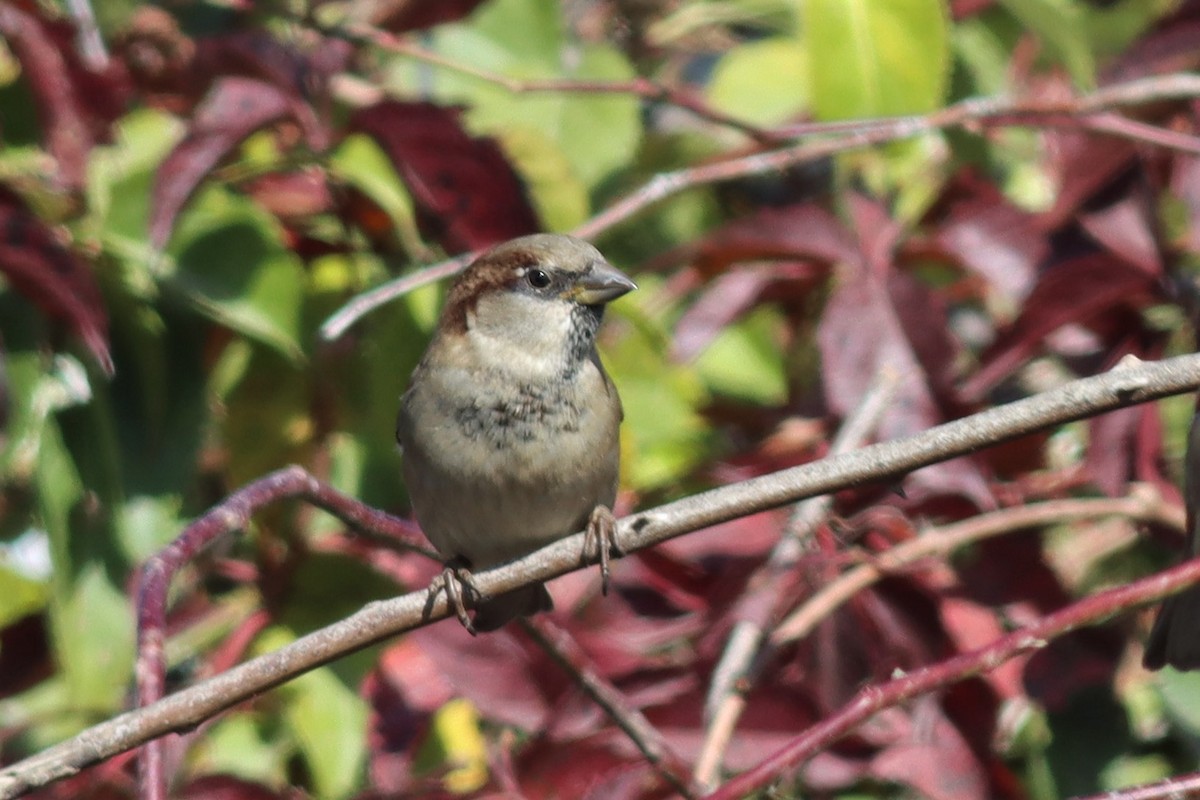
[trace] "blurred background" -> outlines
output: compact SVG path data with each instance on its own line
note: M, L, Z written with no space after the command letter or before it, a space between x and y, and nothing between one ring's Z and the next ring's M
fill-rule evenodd
M296 3L0 0L0 760L11 763L129 707L134 659L136 568L207 508L272 470L295 463L369 505L408 515L393 427L399 397L434 325L445 284L429 283L368 314L330 342L318 328L355 295L453 256L536 230L571 231L628 196L648 199L591 227L596 245L641 288L610 308L600 350L624 400L622 513L819 458L886 363L901 379L870 439L888 440L1108 369L1128 354L1150 360L1194 349L1200 170L1194 69L1200 64L1200 3L1184 0L398 0ZM788 508L744 518L620 560L606 599L592 570L552 582L558 625L686 764L696 763L712 730L705 705L726 640L768 586L771 626L843 571L939 525L987 517L1004 533L924 560L861 591L801 637L766 652L733 736L718 747L716 779L746 769L846 703L859 688L987 643L1088 593L1163 569L1183 553L1178 467L1193 400L1179 397L1027 437L884 484L840 493L818 526L797 530ZM671 788L519 626L475 639L446 621L314 671L169 742L178 797L661 797ZM879 716L777 783L783 797L1055 798L1134 785L1198 767L1200 679L1138 666L1150 615L1140 611L1056 640L1043 650ZM386 597L426 586L440 565L293 501L262 509L248 530L209 549L174 581L167 645L171 687L190 683ZM125 755L39 793L46 797L132 797L132 761ZM1141 497L1147 513L1067 516L1005 526L1005 513L1035 503ZM1144 103L1085 110L1076 99L1134 80ZM804 545L786 570L762 571L773 546L792 534ZM983 97L1020 104L988 109L950 105Z

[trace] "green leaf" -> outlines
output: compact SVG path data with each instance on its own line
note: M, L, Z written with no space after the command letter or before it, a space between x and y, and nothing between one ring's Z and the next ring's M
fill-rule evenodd
M827 120L921 113L940 107L945 100L949 77L948 10L943 0L805 0L801 7L813 106L817 118Z
M429 737L424 743L416 759L416 770L436 768L446 770L442 780L446 789L457 794L465 794L480 789L488 780L487 742L482 732L477 711L470 701L464 698L455 698L447 702L434 714Z
M296 255L283 244L281 232L273 219L252 202L228 193L218 187L208 187L181 217L170 249L176 260L176 270L168 283L191 300L200 311L221 324L273 348L294 361L303 360L300 338L300 322L306 284L306 276Z
M239 713L225 716L219 719L198 738L189 757L194 774L228 774L269 786L280 787L288 785L286 767L288 748L284 746L286 740L275 731L264 731L259 718L250 713Z
M640 101L629 93L537 92L515 94L493 83L452 70L440 69L433 73L435 94L440 101L467 105L466 121L473 132L504 137L502 132L516 127L533 127L553 141L571 165L576 176L588 187L594 187L606 176L631 162L641 136ZM440 26L434 32L434 50L457 62L519 80L558 79L562 78L606 82L634 79L635 71L623 55L613 47L569 40L564 33L561 5L540 0L494 0L480 7L466 23ZM428 83L428 67L404 62L391 72L398 90L408 93Z
M787 397L787 384L782 352L779 342L779 315L763 307L735 325L726 327L696 360L696 368L713 392L768 406L782 405Z
M77 709L103 715L122 706L132 674L135 646L135 630L130 600L121 587L113 584L99 564L91 563L76 574L74 582L53 603L52 626L56 655L67 679L72 703Z
M8 552L0 551L0 630L11 624L44 608L49 595L48 588L45 582L33 579L10 567L6 563L11 557Z
M1080 7L1074 0L1000 0L1002 6L1017 18L1023 26L1034 31L1046 46L1052 56L1067 69L1076 85L1084 90L1095 87L1095 65L1090 44Z
M345 684L330 667L323 667L301 676L278 689L288 730L292 734L312 776L313 795L324 798L340 798L349 796L362 786L367 755L366 732L369 712L366 703L355 690ZM294 639L285 628L273 628L260 637L260 645L267 650L275 650Z
M538 129L530 126L515 125L496 132L496 136L522 176L538 217L549 231L568 231L586 220L590 208L587 187L575 174L570 163L555 142Z
M1179 723L1195 737L1200 737L1200 672L1180 672L1172 668L1164 668L1158 675L1163 699L1167 712Z
M420 242L412 198L388 157L373 139L363 134L352 134L342 141L330 156L330 167L334 174L344 182L356 188L373 201L386 213L401 237L410 242Z
M703 383L693 368L667 363L664 354L667 336L649 316L643 316L626 305L617 305L616 312L633 321L638 330L620 338L614 347L602 348L602 355L621 396L624 409L622 464L623 481L641 491L676 483L707 455L712 431L697 411L708 399ZM645 296L654 296L654 291L644 282Z
M159 165L182 136L183 123L165 112L141 109L127 115L118 121L113 144L96 148L89 162L87 187L89 208L94 211L105 236L122 247L144 253L149 259L150 249L146 239L147 224L154 177Z
M808 65L802 39L790 37L776 37L738 46L724 55L718 63L708 88L708 98L714 107L747 122L763 126L775 125L795 116L806 108L808 103Z
M109 575L109 568L123 576L128 565L112 563L118 555L114 532L103 509L83 508L84 488L77 465L66 447L56 421L49 420L43 433L36 474L40 517L49 536L54 570L51 584L50 625L56 656L67 683L71 704L80 711L100 713L119 707L131 674L134 649L134 628L128 597Z

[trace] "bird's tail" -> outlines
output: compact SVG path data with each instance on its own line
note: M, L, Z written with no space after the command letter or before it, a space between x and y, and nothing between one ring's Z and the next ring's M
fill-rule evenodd
M530 616L537 613L551 610L554 606L551 597L543 584L536 584L511 591L485 601L477 607L473 620L473 625L476 630L482 632L494 631L519 616Z
M1200 669L1200 587L1194 587L1165 600L1156 620L1146 646L1143 662L1148 669L1157 669L1168 664L1180 670Z

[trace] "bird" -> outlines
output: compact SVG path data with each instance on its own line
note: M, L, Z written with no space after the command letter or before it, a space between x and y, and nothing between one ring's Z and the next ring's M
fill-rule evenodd
M476 259L453 281L432 337L402 397L396 427L405 484L415 516L427 539L446 561L446 568L429 591L444 591L460 622L472 633L496 630L514 619L553 609L552 599L543 583L524 587L493 597L478 598L470 579L471 572L506 563L580 530L586 530L584 558L593 555L600 561L604 587L607 591L609 551L615 549L615 520L612 511L619 480L619 428L624 416L620 398L597 353L596 338L607 304L637 288L634 282L584 240L561 234L533 234L499 244ZM476 597L473 620L467 616L461 593L464 588Z
M1182 671L1200 669L1200 585L1191 587L1164 601L1155 620L1143 654L1143 664L1147 669L1156 670L1168 665ZM1186 529L1190 538L1190 549L1194 555L1200 547L1200 533L1197 529L1198 520L1197 507L1200 501L1200 397L1190 426L1184 460L1184 499L1186 514Z

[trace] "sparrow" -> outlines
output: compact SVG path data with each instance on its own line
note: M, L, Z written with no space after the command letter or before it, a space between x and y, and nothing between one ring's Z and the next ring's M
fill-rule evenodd
M596 339L606 305L637 287L590 244L567 235L539 234L518 238L490 249L464 270L453 283L433 335L401 401L395 434L403 452L403 475L417 522L448 565L430 592L443 591L468 631L491 631L516 618L552 609L552 599L542 583L481 599L470 582L470 571L489 568L518 558L581 529L588 533L584 556L598 556L607 588L607 564L616 526L611 509L618 488L619 428L623 415L620 399L597 354ZM468 618L460 593L464 587L477 597L473 622Z
M1200 669L1200 584L1166 599L1163 603L1152 628L1143 656L1143 666L1154 671L1168 664L1181 671ZM1200 548L1200 533L1197 529L1197 508L1200 502L1200 410L1199 404L1190 426L1184 460L1184 496L1186 515L1186 529L1190 538L1189 548L1194 556Z

